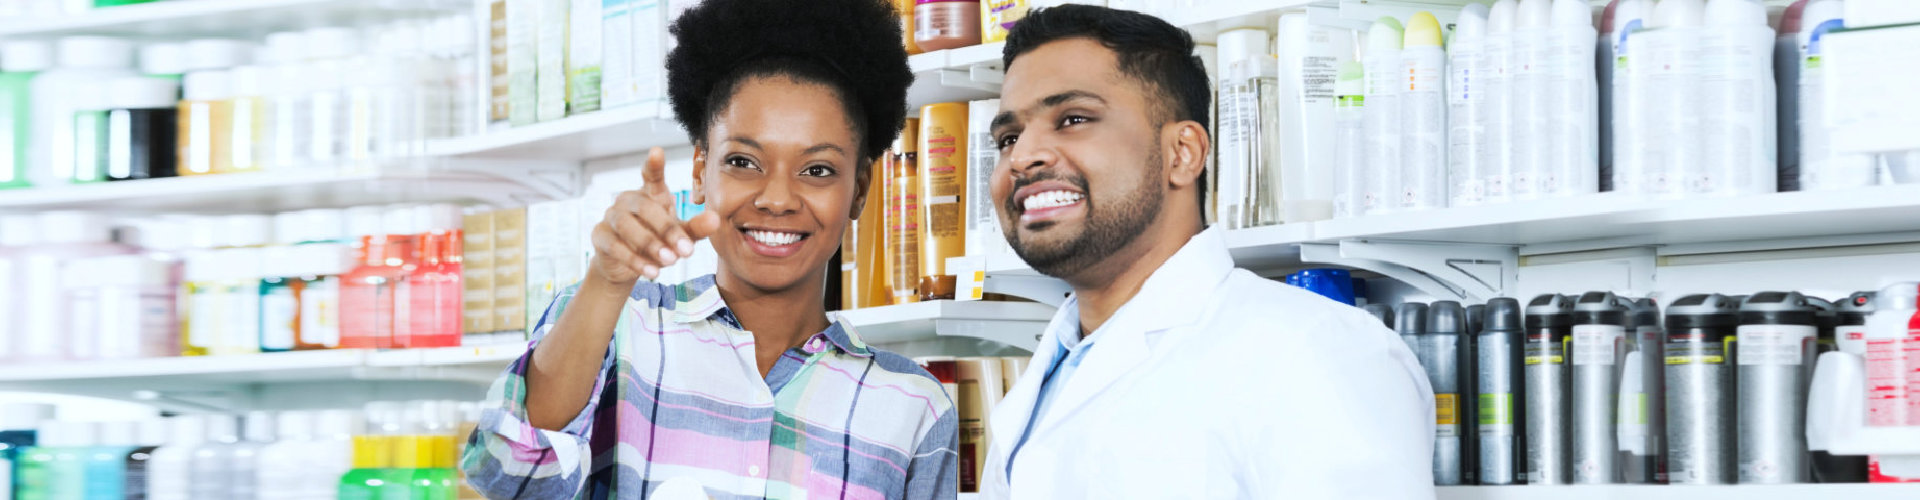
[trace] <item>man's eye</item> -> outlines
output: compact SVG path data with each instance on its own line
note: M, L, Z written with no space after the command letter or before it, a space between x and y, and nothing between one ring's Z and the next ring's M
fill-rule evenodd
M1068 116L1062 119L1060 126L1064 128L1065 127L1090 121L1090 119L1082 116L1072 115L1073 116Z
M1009 134L1001 137L995 141L997 149L1004 150L1013 146L1017 142L1018 136L1017 134Z

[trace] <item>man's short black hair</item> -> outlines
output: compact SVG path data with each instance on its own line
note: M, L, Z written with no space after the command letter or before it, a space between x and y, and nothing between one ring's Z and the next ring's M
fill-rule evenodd
M676 117L686 127L694 144L704 144L713 117L724 110L743 82L760 77L782 76L830 88L839 98L859 140L860 168L865 168L884 153L905 123L907 90L914 78L908 65L898 13L888 0L705 0L683 13L669 29L678 44L666 58L668 94Z
M1194 121L1210 133L1212 91L1204 64L1194 55L1195 43L1188 32L1156 17L1137 12L1076 4L1033 10L1010 30L1003 52L1003 68L1010 69L1018 57L1048 43L1075 38L1092 40L1115 52L1119 72L1140 82L1147 89L1156 126L1179 121ZM1206 205L1206 177L1204 171L1197 182L1201 207Z

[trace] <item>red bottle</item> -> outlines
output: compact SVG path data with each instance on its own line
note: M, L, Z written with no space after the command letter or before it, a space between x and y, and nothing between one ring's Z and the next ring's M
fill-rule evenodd
M342 277L340 289L340 348L389 348L394 347L395 285L404 275L403 268L388 263L400 261L389 256L409 250L403 241L396 241L387 236L362 236L360 248L356 255L356 266Z
M457 241L457 235L446 232L421 234L420 260L403 281L407 289L408 303L409 337L396 337L402 347L455 347L459 346L462 308L459 264L448 259L450 242Z
M463 275L464 231L459 229L448 230L443 236L442 245L443 254L436 275L436 308L439 318L438 339L435 344L445 347L455 347L461 345L464 322L464 280Z

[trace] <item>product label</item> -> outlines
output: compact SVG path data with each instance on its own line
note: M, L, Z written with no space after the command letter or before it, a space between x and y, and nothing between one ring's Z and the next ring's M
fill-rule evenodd
M329 348L338 347L340 341L339 308L339 292L337 278L329 277L307 283L299 296L300 309L300 340L304 343L324 346Z
M1435 394L1435 419L1437 436L1444 437L1458 436L1459 418L1458 395L1449 393Z
M298 302L292 290L285 286L276 286L269 289L261 299L261 348L268 350L288 350L293 349L298 325Z
M1319 104L1328 102L1336 98L1336 88L1340 58L1332 56L1307 56L1302 59L1301 76L1301 90L1303 98L1308 104ZM1327 34L1317 29L1314 36L1322 39Z
M1920 370L1916 370L1916 365L1920 365L1920 312L1910 318L1908 328L1908 335L1904 341L1903 352L1906 363L1906 392L1907 412L1906 425L1920 425L1920 406L1920 388Z
M1529 366L1542 364L1555 365L1565 364L1565 356L1566 342L1535 342L1528 342L1525 348L1524 364Z
M1869 426L1892 426L1905 425L1907 418L1907 380L1908 364L1902 339L1875 339L1866 341L1865 367L1866 373L1866 418Z
M1817 330L1812 326L1788 325L1745 325L1739 327L1736 351L1736 363L1741 366L1797 366L1803 364L1806 355L1816 338Z
M1481 426L1481 434L1503 434L1512 432L1511 426L1514 425L1513 394L1509 393L1488 393L1479 395L1478 422ZM1495 428L1491 426L1505 426L1498 432L1492 432Z
M931 8L922 8L916 7L913 16L915 27L913 35L916 39L925 40L959 37L964 34L963 24L968 21L959 15L958 9L940 7L941 2L931 3Z
M1625 327L1612 325L1575 325L1572 332L1574 357L1573 364L1577 366L1614 366L1626 340Z
M1719 365L1726 363L1726 344L1707 342L1705 335L1674 335L1669 337L1665 347L1665 364L1670 366L1694 364ZM1726 343L1731 343L1733 339L1728 339Z
M213 287L200 285L192 287L188 301L188 329L185 347L189 349L207 349L214 341L222 336L223 313L222 308L224 294L216 292Z

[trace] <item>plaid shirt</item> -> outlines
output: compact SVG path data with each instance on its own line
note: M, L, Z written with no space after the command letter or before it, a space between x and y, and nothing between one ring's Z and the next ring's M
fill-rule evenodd
M957 495L957 412L939 382L910 359L866 346L848 324L838 321L782 356L763 380L757 368L753 338L726 307L710 274L679 286L641 282L630 295L585 409L560 431L542 430L526 423L526 372L533 350L514 363L489 391L490 404L460 461L473 487L493 499L645 498L664 485L701 487L712 499L954 499ZM535 328L535 350L578 289L562 291Z

